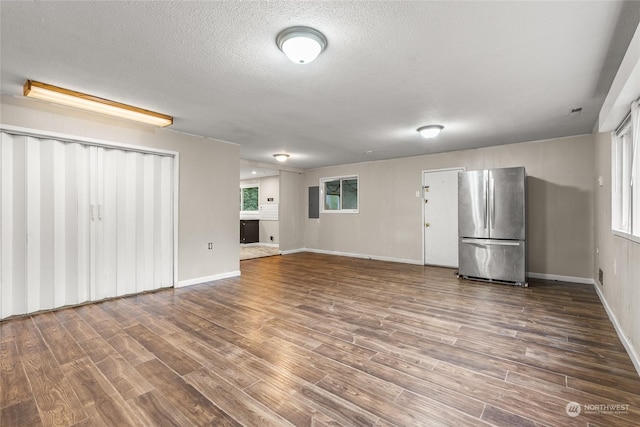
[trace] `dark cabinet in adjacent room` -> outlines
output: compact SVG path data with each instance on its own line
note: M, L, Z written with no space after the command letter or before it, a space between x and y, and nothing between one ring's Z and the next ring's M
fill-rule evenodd
M254 243L259 242L259 220L240 220L240 243Z

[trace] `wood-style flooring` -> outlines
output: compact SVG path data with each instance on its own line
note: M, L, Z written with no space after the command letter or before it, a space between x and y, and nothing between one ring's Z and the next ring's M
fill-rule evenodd
M453 270L307 253L242 261L242 276L186 288L165 290L0 322L0 426L191 426L195 425L234 426L415 426L419 425L474 426L573 426L638 426L640 422L640 380L591 285L531 281L529 288L457 280ZM581 413L574 412L566 415L569 402L578 402Z

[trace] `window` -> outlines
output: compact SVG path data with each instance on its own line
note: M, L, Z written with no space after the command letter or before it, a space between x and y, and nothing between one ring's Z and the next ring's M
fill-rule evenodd
M255 184L247 184L241 185L240 192L240 211L245 212L257 212L259 209L259 187Z
M640 136L639 123L638 102L632 104L632 112L617 129L613 138L612 155L612 229L617 234L640 241L640 174L638 170L640 162L640 156L638 148Z
M322 212L333 212L354 213L358 213L358 176L351 176L347 177L343 177L321 178L320 184L322 203Z

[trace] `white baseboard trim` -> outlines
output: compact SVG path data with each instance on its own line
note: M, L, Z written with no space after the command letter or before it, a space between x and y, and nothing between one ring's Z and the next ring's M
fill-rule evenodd
M299 248L297 249L296 249L280 251L281 255L286 255L298 253L306 252L306 249L304 248Z
M604 295L594 280L593 283L595 290L598 295L600 300L603 305L608 316L613 325L616 332L619 338L626 350L639 376L640 376L640 357L631 344L628 338L624 334L617 318L610 307Z
M404 259L398 258L381 256L361 254L357 253L342 252L338 251L332 251L317 249L308 248L304 248L303 251L331 255L350 257L383 261L395 262L409 264L419 265L423 265L423 262L419 260Z
M570 276L557 275L541 273L529 272L528 275L529 278L559 281L575 283L584 284L596 284L592 278L586 278Z
M209 282L223 279L228 278L240 276L241 272L239 271L230 271L232 272L223 273L215 275L197 278L180 281L175 285L175 288L179 288Z
M422 261L418 260L396 258L394 257L388 257L336 251L332 251L305 247L291 250L281 251L281 255L285 255L304 252L318 253L331 255L351 257L384 261L403 263L417 265L424 265ZM541 273L529 272L527 277L538 279L559 281L591 285L596 283L592 278L587 278L571 276L557 275ZM445 267L448 268L458 268L456 267Z
M257 243L252 243L240 244L241 247L279 247L279 245L274 243L263 243L255 242Z
M392 257L379 256L337 251L332 251L305 247L291 250L280 251L282 255L285 255L304 252L318 253L331 255L351 257L384 261L403 263L415 265L424 265L422 261L410 259L404 259ZM560 281L584 284L596 284L592 278L587 278L571 276L556 275L541 273L529 272L527 277L538 279ZM448 268L458 268L456 267L445 267Z
M279 244L273 243L259 243L258 246L269 247L273 247L278 248L279 246Z

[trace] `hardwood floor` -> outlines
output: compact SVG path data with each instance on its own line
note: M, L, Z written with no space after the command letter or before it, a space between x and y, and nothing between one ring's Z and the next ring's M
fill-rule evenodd
M452 270L306 253L242 261L242 276L187 288L167 290L0 322L0 426L123 426L127 425L332 426L496 425L501 426L563 425L636 426L640 423L640 380L591 286L533 281L528 289L458 280ZM571 418L566 411L569 402L580 403L581 414Z

